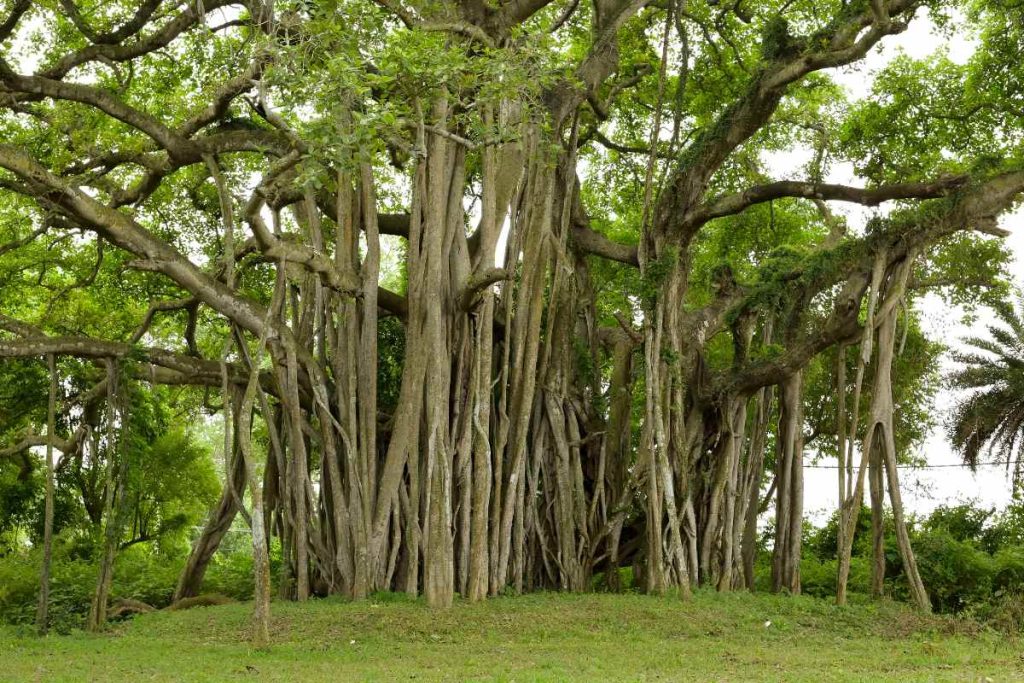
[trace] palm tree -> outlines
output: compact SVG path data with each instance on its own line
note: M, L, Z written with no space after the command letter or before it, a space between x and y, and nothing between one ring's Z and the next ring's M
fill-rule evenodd
M1007 301L994 307L999 323L987 326L988 337L973 336L963 340L972 350L965 353L958 353L953 356L963 367L950 375L951 386L964 392L953 410L948 429L953 447L973 470L979 463L980 456L984 452L997 462L1004 463L1012 480L1015 493L1024 487L1024 477L1022 451L1024 447L1024 297L1020 297L1015 305Z

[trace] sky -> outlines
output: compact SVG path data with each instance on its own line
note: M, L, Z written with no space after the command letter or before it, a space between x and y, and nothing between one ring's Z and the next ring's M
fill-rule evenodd
M1000 508L1010 502L1011 487L1003 467L979 467L977 474L956 466L961 462L953 452L946 438L944 425L956 395L944 386L939 391L934 408L935 427L917 453L931 466L942 465L947 467L924 469L901 468L899 472L904 503L909 512L925 515L939 505L965 501L978 501L985 505ZM963 63L975 51L976 43L967 32L946 37L937 32L927 15L922 13L904 33L884 39L858 66L835 71L832 75L847 91L851 99L862 99L870 94L872 72L882 67L902 52L914 58L922 58L945 49L953 61ZM963 348L962 339L973 334L983 334L983 326L995 320L990 311L980 309L972 325L964 323L964 310L949 305L934 294L928 294L917 306L923 318L923 328L929 338L940 340L952 349ZM835 469L806 467L805 472L805 511L812 521L822 523L837 507L837 474ZM1014 257L1012 272L1017 287L1024 286L1024 209L1001 218L1000 226L1012 232L1006 242ZM829 182L863 185L863 181L855 178L849 165L838 165L828 178ZM771 159L772 166L780 170L779 178L786 177L785 169L800 169L805 158L794 164L798 152ZM873 210L846 205L838 208L845 213L852 224L862 223ZM941 362L944 375L956 366L947 355ZM821 459L818 465L835 467L836 459Z

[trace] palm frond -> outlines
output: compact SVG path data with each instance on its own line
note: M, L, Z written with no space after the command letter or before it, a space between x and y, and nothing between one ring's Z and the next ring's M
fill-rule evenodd
M1024 485L1024 468L1021 455L1024 450L1024 297L1014 303L1006 302L994 306L1000 325L987 326L988 337L972 336L962 340L969 350L952 354L960 367L947 375L947 380L953 388L964 391L951 413L947 429L952 446L966 464L973 469L977 467L983 453L988 453L999 462L1004 463L1016 491Z

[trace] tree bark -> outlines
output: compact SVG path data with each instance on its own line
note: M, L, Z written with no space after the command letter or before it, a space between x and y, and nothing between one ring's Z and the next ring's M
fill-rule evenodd
M54 467L53 450L55 435L55 408L58 378L57 380L55 355L49 354L47 358L48 371L50 376L47 418L46 471L44 502L44 532L42 565L40 573L40 591L37 608L36 621L37 632L41 635L45 635L49 629L48 613L50 580L53 540L54 498Z

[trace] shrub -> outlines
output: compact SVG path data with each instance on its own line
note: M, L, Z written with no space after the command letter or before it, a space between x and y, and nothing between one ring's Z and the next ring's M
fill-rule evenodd
M96 576L96 569L86 561L58 556L58 547L55 547L55 556L51 571L49 615L51 628L56 632L65 633L82 626L87 615ZM41 552L37 551L13 553L0 559L0 620L13 624L33 624L35 619L39 591Z
M994 592L1015 593L1024 594L1024 547L1016 546L1001 549L994 555L994 573L992 583Z
M941 527L918 533L914 540L914 548L922 579L931 597L934 609L941 612L957 612L972 604L989 598L992 593L992 584L995 568L994 559L970 541L958 540L946 529Z
M830 598L835 597L838 571L838 563L836 559L822 560L804 557L801 562L802 593L823 598ZM850 574L847 585L850 592L866 593L870 591L870 579L871 575L870 560L860 557L852 557L851 562Z
M990 599L973 604L964 610L963 615L1002 633L1018 634L1024 631L1024 593L1018 592L1005 592L997 590Z
M171 601L176 584L185 560L183 556L169 557L144 547L134 546L119 553L115 566L114 577L111 594L115 597L140 601L158 608L168 605Z
M52 564L49 614L51 628L59 634L84 627L96 581L98 567L89 557L82 553L77 540L56 539ZM166 556L147 546L137 545L121 551L116 560L111 595L112 602L119 600L138 601L159 609L169 605L181 570L185 561L185 555ZM41 553L37 547L0 557L0 622L26 625L34 623L38 599ZM245 545L240 544L229 552L215 554L205 577L204 590L228 600L250 600L253 592L252 560Z
M253 563L250 552L238 550L230 553L218 553L212 560L204 578L203 588L207 591L227 596L235 600L243 601L252 599L254 588ZM271 570L271 575L276 577L275 565L278 563L272 563Z

